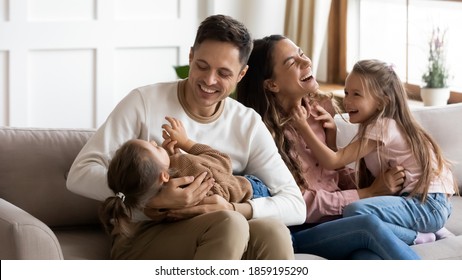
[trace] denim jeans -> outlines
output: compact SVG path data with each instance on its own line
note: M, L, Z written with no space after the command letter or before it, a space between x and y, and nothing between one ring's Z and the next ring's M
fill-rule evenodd
M348 205L344 208L343 215L345 217L368 214L372 214L378 217L387 224L397 237L409 245L413 244L418 232L435 232L443 227L450 215L451 211L451 205L445 194L441 193L429 193L425 203L421 203L420 196L407 197L405 196L381 196L362 199L354 202Z
M303 253L314 254L329 259L393 259L395 260L420 259L418 255L406 244L402 241L377 217L373 215L362 215L339 219L323 223L310 228L292 232L293 247L295 253Z
M244 175L245 178L251 183L253 191L253 195L252 198L266 197L270 197L271 195L267 187L260 179L255 176L251 175Z

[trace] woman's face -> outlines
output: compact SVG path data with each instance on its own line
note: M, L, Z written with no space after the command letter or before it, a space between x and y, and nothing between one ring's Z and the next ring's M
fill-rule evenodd
M284 39L277 42L274 47L273 54L273 62L274 66L273 71L273 77L268 81L266 86L273 92L283 94L285 98L289 98L300 99L310 93L315 93L319 86L313 75L311 66L312 66L311 60L304 54L302 50L289 39Z

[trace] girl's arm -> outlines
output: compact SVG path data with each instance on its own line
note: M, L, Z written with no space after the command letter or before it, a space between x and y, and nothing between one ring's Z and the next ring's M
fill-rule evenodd
M192 147L197 143L188 138L186 131L182 122L174 118L166 116L165 119L170 122L170 125L166 124L162 125L163 133L163 137L165 140L163 146L167 144L170 148L174 144L175 148L179 148L188 153Z
M376 141L367 141L367 144L360 150L360 142L357 140L351 143L344 148L337 151L333 151L320 140L316 136L309 126L307 122L300 121L300 119L307 119L307 113L305 108L301 106L298 106L293 109L294 125L298 132L309 146L322 166L328 169L338 169L356 161L357 158L361 158L375 150L377 145Z
M317 121L322 122L323 127L325 131L326 137L326 144L331 150L336 151L337 151L336 137L337 135L337 127L334 120L333 116L329 111L328 113L327 109L321 106L317 107L319 115L314 119Z

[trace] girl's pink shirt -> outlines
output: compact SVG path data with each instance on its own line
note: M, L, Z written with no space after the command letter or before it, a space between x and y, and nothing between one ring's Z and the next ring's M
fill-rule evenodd
M399 165L404 167L406 178L405 176L404 189L399 193L410 193L414 188L418 180L422 176L422 171L415 158L411 153L411 149L405 138L404 133L395 120L388 118L384 118L369 126L366 131L365 138L377 141L382 142L379 148L379 152L383 157L383 163L386 169ZM454 194L454 179L451 171L445 166L440 176L431 181L428 193L439 193ZM371 172L375 177L380 173L380 161L377 152L373 152L364 157L366 165Z
M350 176L354 176L354 172L350 169L332 170L325 169L320 165L315 156L300 135L286 128L284 132L287 139L291 140L294 144L291 148L290 152L292 156L300 161L304 178L307 182L307 186L301 186L307 209L306 223L318 223L323 222L341 217L344 207L352 202L359 200L359 198L354 181ZM326 143L326 134L321 122L314 119L318 114L314 104L310 106L306 101L305 107L309 116L307 120L308 123L316 135L322 142ZM333 108L329 101L320 105L333 115Z

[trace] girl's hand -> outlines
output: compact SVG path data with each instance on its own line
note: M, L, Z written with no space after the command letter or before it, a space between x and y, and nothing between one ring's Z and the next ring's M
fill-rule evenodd
M315 120L319 121L323 123L323 127L326 129L332 130L336 131L337 129L334 119L330 113L321 106L319 104L316 108L319 114L316 118L315 116Z
M165 131L163 133L163 138L165 139L162 144L162 147L167 151L170 156L180 152L180 150L175 146L177 143L177 141L175 141L168 137Z
M172 141L176 141L176 145L180 148L182 148L187 144L188 140L189 140L185 129L182 122L172 117L168 117L164 118L168 121L169 121L170 125L166 124L162 125L162 129L164 129L163 136L164 139L170 138Z
M198 205L190 207L179 209L169 210L167 213L167 219L173 221L186 219L202 214L222 210L233 210L232 205L225 199L221 196L215 194L211 196L206 196Z
M295 128L300 128L305 127L309 124L307 122L308 114L306 110L307 109L300 105L298 105L293 108L291 113L293 118L292 123Z

